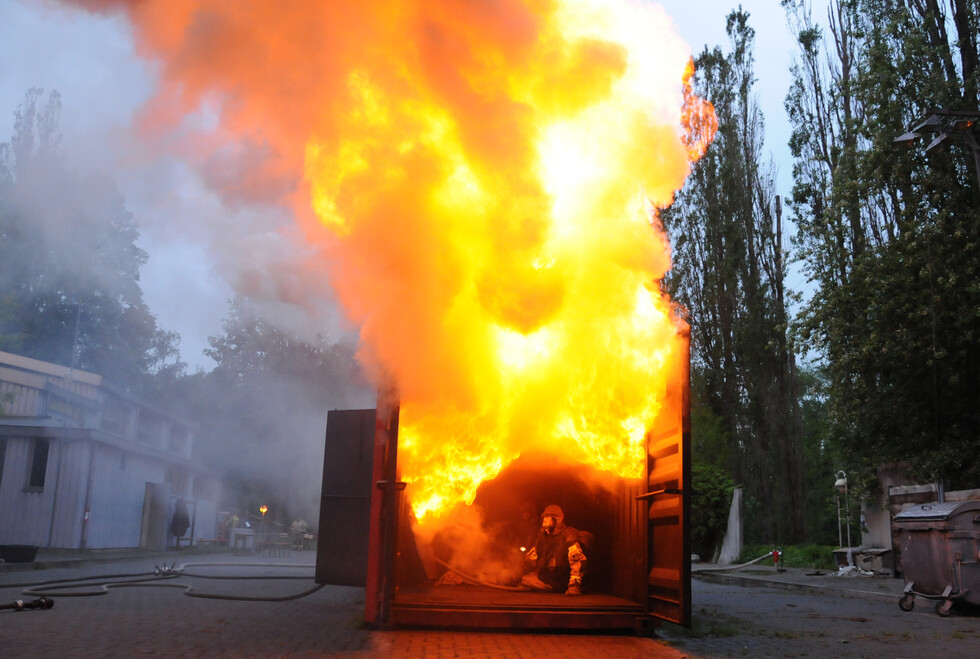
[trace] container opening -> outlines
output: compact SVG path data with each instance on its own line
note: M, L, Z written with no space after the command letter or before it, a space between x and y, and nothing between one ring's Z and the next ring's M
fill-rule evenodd
M629 572L640 560L646 547L641 542L644 532L645 516L640 516L633 494L640 485L601 473L589 466L563 464L551 455L518 458L495 478L481 485L472 504L458 506L436 526L426 522L416 522L405 504L400 517L397 573L399 590L417 592L477 586L531 596L541 595L534 591L524 591L525 553L533 547L541 527L542 513L547 506L559 506L564 514L563 523L579 531L587 558L583 589L588 593L603 593L634 600L640 595L634 584L645 582L644 575Z

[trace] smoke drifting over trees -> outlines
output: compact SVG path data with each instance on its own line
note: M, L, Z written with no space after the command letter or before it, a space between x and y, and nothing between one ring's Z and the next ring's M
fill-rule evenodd
M148 255L136 245L138 230L112 180L99 172L73 169L61 154L59 128L61 97L53 91L44 99L41 90L30 90L17 112L12 140L0 146L0 283L2 314L0 318L0 349L95 372L128 387L136 389L146 375L180 372L182 366L177 359L177 335L158 328L144 301L139 284L139 271Z
M308 329L310 323L301 311L290 314L283 291L265 291L259 281L251 289L258 295L255 303L239 297L231 304L223 335L211 337L209 355L218 364L212 372L187 376L178 355L179 335L160 327L143 300L139 270L152 256L137 246L138 224L109 176L72 163L62 150L59 122L62 105L59 93L30 90L16 112L12 138L0 145L0 337L0 350L102 374L108 381L167 408L181 411L197 426L195 454L225 478L225 504L243 513L263 502L270 507L270 519L288 523L290 516L316 520L326 412L332 407L372 407L373 391L360 377L351 341L336 344ZM275 325L262 317L277 313Z
M257 314L246 299L238 298L231 303L223 335L212 337L209 353L218 365L212 372L186 378L164 395L185 406L190 416L198 421L197 454L227 475L229 488L229 503L254 512L261 504L269 505L272 520L289 521L283 515L315 521L318 508L327 409L374 407L374 390L361 378L351 343L308 342L297 340Z

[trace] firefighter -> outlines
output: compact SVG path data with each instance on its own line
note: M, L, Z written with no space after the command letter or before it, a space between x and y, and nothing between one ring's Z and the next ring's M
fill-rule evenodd
M183 498L179 498L176 502L170 527L170 531L176 538L175 545L179 550L180 544L180 540L186 533L190 525L189 512L186 504Z
M558 505L548 505L541 514L541 525L535 544L525 555L525 575L521 583L533 589L554 592L564 592L568 595L582 595L582 582L586 572L587 560L585 552L592 538L592 534L565 525L563 511Z

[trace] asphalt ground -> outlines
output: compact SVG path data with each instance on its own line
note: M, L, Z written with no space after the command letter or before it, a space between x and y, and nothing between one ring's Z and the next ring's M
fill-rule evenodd
M735 571L712 571L696 565L692 588L692 629L664 624L653 638L628 634L534 633L421 630L375 630L363 624L364 592L361 588L333 586L317 587L313 582L315 552L292 551L284 556L178 553L152 555L40 553L34 564L0 565L0 606L47 597L54 602L53 608L18 611L0 608L0 657L36 656L105 657L173 656L194 657L583 657L666 657L980 657L980 619L974 611L954 609L950 617L937 616L930 601L919 600L913 612L902 612L897 605L905 583L890 577L858 577L798 570L778 571L757 566Z

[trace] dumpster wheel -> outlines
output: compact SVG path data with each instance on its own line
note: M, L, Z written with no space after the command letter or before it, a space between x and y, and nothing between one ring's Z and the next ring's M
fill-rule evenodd
M938 601L936 605L935 610L937 614L943 617L949 617L954 601L950 599Z
M902 610L907 612L912 611L915 605L915 599L914 595L910 594L905 594L899 601L899 606Z

